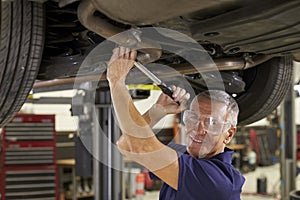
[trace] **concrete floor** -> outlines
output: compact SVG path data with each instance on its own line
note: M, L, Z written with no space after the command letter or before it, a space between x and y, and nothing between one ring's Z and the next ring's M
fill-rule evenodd
M279 164L275 164L275 165L263 167L259 167L255 169L255 171L243 174L245 175L246 181L243 187L243 191L241 197L242 200L279 200L280 198L280 168ZM256 194L257 190L257 178L261 178L259 177L264 176L267 178L267 191L268 195L260 195ZM158 200L158 195L159 195L158 191L153 191L155 192L146 192L145 196L144 196L143 200ZM300 189L300 176L296 177L296 189Z

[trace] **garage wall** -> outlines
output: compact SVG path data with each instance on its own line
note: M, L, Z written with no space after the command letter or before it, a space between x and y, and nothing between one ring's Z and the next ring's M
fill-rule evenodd
M55 115L56 127L56 131L75 131L77 130L78 118L76 117L72 117L70 111L71 105L61 104L39 104L25 103L20 111L24 113L41 114L53 114ZM46 97L72 97L75 95L75 91L71 90L67 90L69 91L56 92L38 93L33 95L34 98Z
M296 115L295 119L295 123L298 125L300 125L300 97L298 98L296 98L295 103L295 117Z

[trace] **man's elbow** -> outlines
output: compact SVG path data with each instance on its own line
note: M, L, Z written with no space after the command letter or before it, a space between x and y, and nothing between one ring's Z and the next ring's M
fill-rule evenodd
M123 155L124 153L122 152L129 152L130 150L128 143L125 138L124 136L121 136L117 142L116 144L119 150Z
M120 152L120 153L129 158L132 159L141 154L142 152L142 148L141 148L143 145L137 143L132 141L128 138L130 136L126 136L122 135L119 139L116 144L117 144L118 149Z

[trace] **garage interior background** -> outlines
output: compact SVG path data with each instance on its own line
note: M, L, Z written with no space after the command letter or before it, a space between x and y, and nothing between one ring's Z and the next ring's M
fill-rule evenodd
M57 142L56 146L62 150L57 150L57 159L68 159L73 157L74 153L71 149L75 148L74 147L73 137L78 129L78 117L72 116L70 111L71 105L59 103L59 99L56 104L43 104L25 103L21 110L21 113L30 114L40 114L55 115L55 129L57 134L57 138L59 141L61 136L69 139L69 141L62 139L59 145ZM51 92L43 93L39 93L33 94L32 98L34 99L54 97L56 98L73 97L76 93L76 91L72 90L66 91ZM155 101L158 96L159 96L160 92L156 90L152 90L149 98L141 100L136 100L135 102L139 110L142 112L146 111ZM174 124L174 116L169 116L156 126L156 128L172 128ZM295 121L296 125L300 125L300 98L295 98ZM249 127L258 127L260 126L265 127L270 125L270 123L266 118L248 126ZM300 63L294 63L295 67L294 79L294 83L297 83L300 79ZM254 180L247 180L246 185L252 184L253 185L256 180L257 176L253 177ZM133 194L135 191L131 188L129 193ZM83 182L90 181L86 179L82 179ZM271 190L269 187L267 191ZM76 191L77 193L83 191ZM68 188L71 190L73 188ZM77 190L79 188L74 188Z

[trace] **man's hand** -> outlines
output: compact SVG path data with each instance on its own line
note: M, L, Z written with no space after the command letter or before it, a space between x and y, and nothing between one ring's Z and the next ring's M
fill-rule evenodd
M171 99L170 97L163 93L161 94L156 103L156 105L157 105L163 109L166 114L176 114L181 112L186 109L187 105L187 101L189 100L190 96L190 94L186 92L186 90L182 88L172 85L171 88L173 91L172 97L175 99ZM179 106L176 102L179 102L180 104Z
M125 82L126 77L131 68L133 67L135 59L136 59L137 51L132 51L128 48L122 47L118 47L113 50L113 54L109 62L107 72L107 78L109 82L114 83L118 82L119 81L123 81Z
M181 112L186 109L187 105L187 101L189 100L190 96L190 94L186 92L186 90L179 87L173 86L171 86L171 87L173 91L172 97L173 95L174 100L172 99L167 95L163 93L160 95L157 101L148 111L143 114L143 117L150 126L151 127L152 127L165 116L168 114L176 114ZM178 101L180 104L179 106L177 103Z

